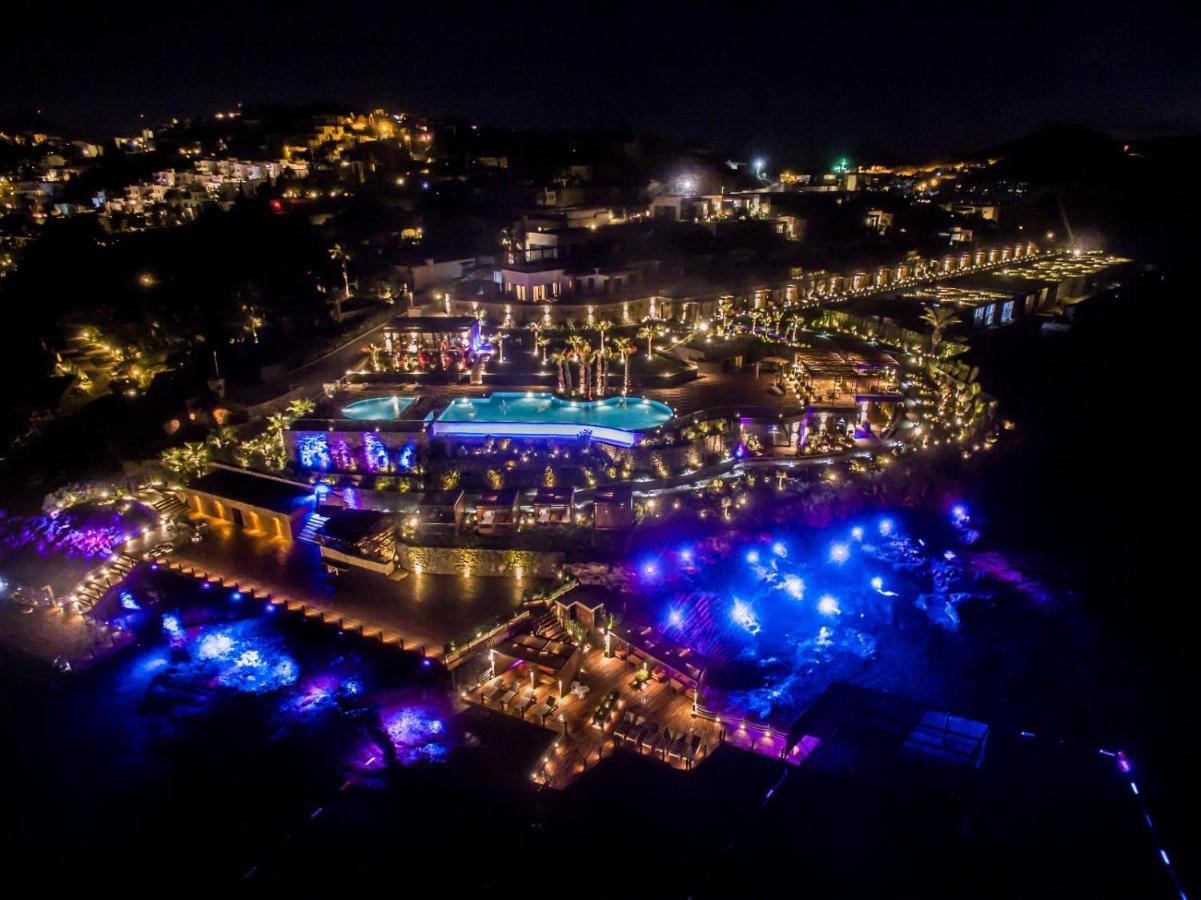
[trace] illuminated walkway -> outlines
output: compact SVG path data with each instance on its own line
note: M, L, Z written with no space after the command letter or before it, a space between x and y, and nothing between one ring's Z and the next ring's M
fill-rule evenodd
M444 644L460 639L516 609L526 588L541 582L503 578L413 575L398 581L373 573L352 571L334 578L324 573L318 546L304 542L286 543L236 532L233 527L214 521L205 542L181 546L172 559L172 568L184 567L272 597L273 602L352 630L435 657L442 656Z

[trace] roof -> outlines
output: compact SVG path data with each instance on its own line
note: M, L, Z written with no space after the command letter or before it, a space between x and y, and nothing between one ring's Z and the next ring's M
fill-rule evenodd
M413 317L399 316L392 319L387 326L390 331L408 333L456 333L470 330L478 324L476 319L469 317L443 317L433 316Z
M310 486L245 472L222 468L216 468L189 486L190 490L204 493L223 499L277 512L290 514L299 504L311 497L313 492Z
M496 651L511 657L542 665L557 671L569 663L577 648L571 644L549 640L527 632L517 635L514 639L496 645Z
M569 505L573 500L576 489L572 486L562 486L560 487L542 487L537 489L533 501L535 505Z
M477 502L477 507L512 507L517 501L519 493L516 488L506 488L484 491Z
M616 624L610 629L614 635L623 640L650 659L668 666L693 679L699 679L707 667L706 658L694 650L665 636L652 627L638 623L624 622Z
M594 494L594 500L598 503L627 503L631 502L633 493L632 488L628 485L611 485L596 488Z
M391 516L379 510L342 509L332 513L322 528L322 534L326 537L342 543L353 545L362 539L383 531L390 526Z
M420 501L419 506L425 508L443 506L456 506L462 499L465 493L460 489L429 492L425 494Z

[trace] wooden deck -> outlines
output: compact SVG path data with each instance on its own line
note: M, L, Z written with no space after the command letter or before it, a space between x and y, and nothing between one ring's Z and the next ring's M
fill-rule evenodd
M558 695L558 684L541 683L534 686L534 700L524 712L518 708L532 686L528 668L521 665L478 687L462 692L461 699L501 714L524 718L533 725L557 732L560 736L531 777L540 784L559 789L618 751L638 753L679 769L687 769L708 757L721 739L721 724L693 714L693 696L672 691L668 683L651 682L639 691L632 686L635 668L617 657L606 658L601 648L587 653L577 679L590 689L582 700L571 693L557 700L557 708L548 716L533 716L550 694ZM691 759L687 754L672 755L661 740L658 747L650 733L653 723L659 726L655 738L666 730L674 737L685 735L690 746L695 735L700 743ZM638 742L616 736L613 732L628 712L644 721L634 732L642 734ZM592 723L593 716L610 690L618 690L618 699L601 729ZM513 685L519 689L506 704L500 701ZM489 701L483 698L497 683L502 687Z

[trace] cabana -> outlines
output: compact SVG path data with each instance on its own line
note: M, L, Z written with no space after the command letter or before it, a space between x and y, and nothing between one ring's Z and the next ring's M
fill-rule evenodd
M538 526L571 525L574 508L575 487L542 487L537 490L533 503L535 522Z
M464 510L464 491L457 489L431 492L424 495L418 506L418 517L419 529L428 533L456 533L461 526Z
M518 506L519 492L512 488L485 491L480 497L476 505L476 522L478 531L482 534L507 534L517 530L519 519L519 510Z
M519 663L529 672L524 676L529 688L535 688L540 682L555 685L555 692L560 698L568 692L578 673L583 654L582 648L573 644L546 639L529 632L524 632L498 644L491 649L494 659L495 669L499 672L517 668Z
M626 484L596 488L594 496L594 526L596 530L622 530L630 528L634 523L633 498L632 488Z

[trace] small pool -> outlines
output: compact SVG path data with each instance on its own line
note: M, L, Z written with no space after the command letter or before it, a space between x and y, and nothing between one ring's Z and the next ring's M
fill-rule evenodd
M452 402L436 419L434 433L461 436L576 437L584 430L591 430L593 439L628 447L636 442L639 432L654 428L674 417L671 408L660 402L644 399L613 398L597 401L575 401L559 399L550 393L498 392L482 398L460 398Z
M346 418L365 421L388 421L400 419L402 415L415 401L417 397L407 396L397 396L393 395L360 400L349 404L342 408L342 413Z

